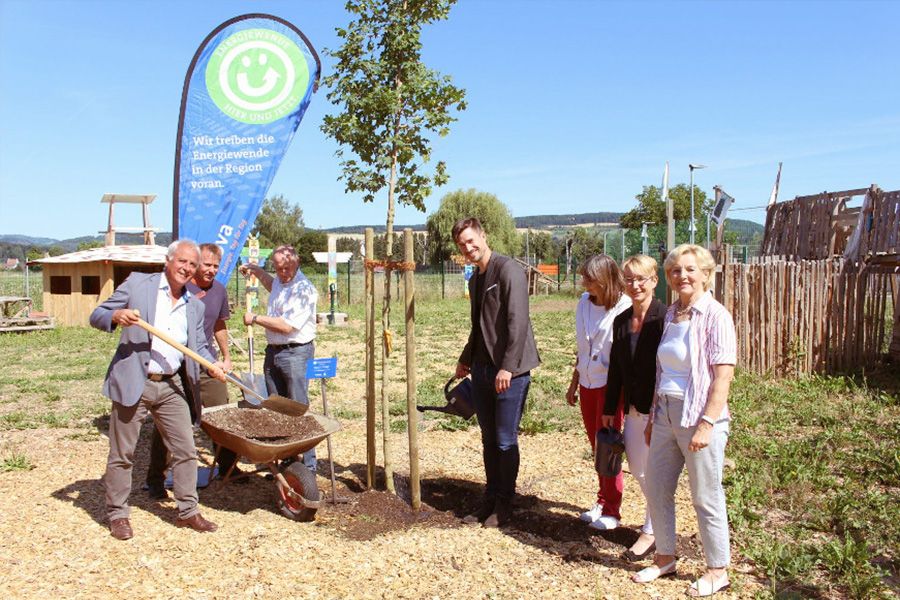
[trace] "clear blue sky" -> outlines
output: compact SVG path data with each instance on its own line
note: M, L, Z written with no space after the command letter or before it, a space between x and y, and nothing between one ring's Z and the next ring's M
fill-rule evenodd
M709 168L695 172L695 183L710 194L717 183L738 200L734 208L761 206L768 200L779 161L784 161L780 198L878 184L889 190L900 188L900 48L896 42L899 2L614 2L459 0L449 19L425 31L425 61L467 90L468 107L447 138L436 141L434 156L448 162L451 184L436 190L427 205L434 212L444 192L470 187L496 194L517 215L629 210L643 185L659 185L665 161L670 161L671 185L689 180L688 163L705 163ZM326 73L331 68L324 49L339 44L333 29L349 22L341 1L96 1L0 0L0 233L62 238L93 234L106 226L106 214L99 201L103 192L159 194L152 210L154 225L170 229L175 135L182 84L190 59L204 37L225 19L248 12L266 12L288 19L304 31L322 55ZM334 146L318 129L323 115L336 110L319 90L270 189L302 207L307 227L385 223L386 197L371 205L344 193ZM399 224L423 223L428 214L402 208L396 217ZM122 209L121 225L138 225L139 213ZM764 221L759 209L730 215Z

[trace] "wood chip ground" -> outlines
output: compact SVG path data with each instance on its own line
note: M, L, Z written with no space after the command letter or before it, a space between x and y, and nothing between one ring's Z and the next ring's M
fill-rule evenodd
M461 519L475 504L483 484L480 438L477 428L454 432L427 430L420 433L423 511L410 510L406 434L394 434L397 497L382 491L365 491L365 421L354 418L332 439L338 498L348 502L333 504L325 442L319 445L318 485L326 501L311 523L290 522L274 507L275 485L260 473L245 483L215 484L199 491L202 514L221 527L213 535L174 527L175 500L150 501L140 485L146 471L149 424L145 425L136 457L131 518L136 537L126 543L113 539L108 532L101 479L109 444L103 429L87 440L82 430L50 429L0 431L0 447L26 447L34 469L0 473L0 592L7 598L265 598L556 599L680 598L703 567L693 511L683 479L678 492L679 575L640 587L628 579L641 566L623 562L619 557L643 519L644 507L636 482L627 475L622 528L606 535L589 529L576 518L592 501L597 485L583 432L540 434L521 438L520 497L513 527L501 531L463 525ZM738 556L730 590L717 598L749 598L762 589ZM209 461L209 439L199 432L196 440Z

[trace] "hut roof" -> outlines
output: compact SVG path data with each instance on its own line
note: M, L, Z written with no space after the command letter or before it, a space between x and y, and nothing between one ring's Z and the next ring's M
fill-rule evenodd
M152 245L125 245L121 246L109 246L73 252L53 257L31 260L29 264L41 263L46 264L68 264L107 261L122 263L157 264L164 264L167 251L167 247Z

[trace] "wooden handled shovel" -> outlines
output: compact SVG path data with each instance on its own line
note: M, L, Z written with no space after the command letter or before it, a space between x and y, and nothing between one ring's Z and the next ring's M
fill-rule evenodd
M277 412L293 416L301 416L307 412L309 405L294 401L286 397L274 394L270 394L267 398L257 393L255 389L230 373L226 373L227 381L241 388L245 393L245 398L252 404ZM164 332L151 325L142 319L138 318L137 325L192 359L207 369L215 365L192 350L176 341ZM255 399L259 402L254 402L251 398ZM139 315L139 311L133 311Z

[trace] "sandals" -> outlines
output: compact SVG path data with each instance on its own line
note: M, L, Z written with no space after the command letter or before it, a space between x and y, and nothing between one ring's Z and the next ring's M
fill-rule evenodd
M642 584L649 583L661 577L670 576L676 574L676 567L677 559L673 559L671 562L661 567L654 564L639 571L632 578L633 582Z
M644 559L649 555L655 552L656 548L655 541L642 553L638 554L629 549L622 553L621 558L629 562L638 562Z
M686 593L691 597L709 597L720 591L729 587L730 583L727 573L723 574L720 578L716 578L708 573L692 583Z

